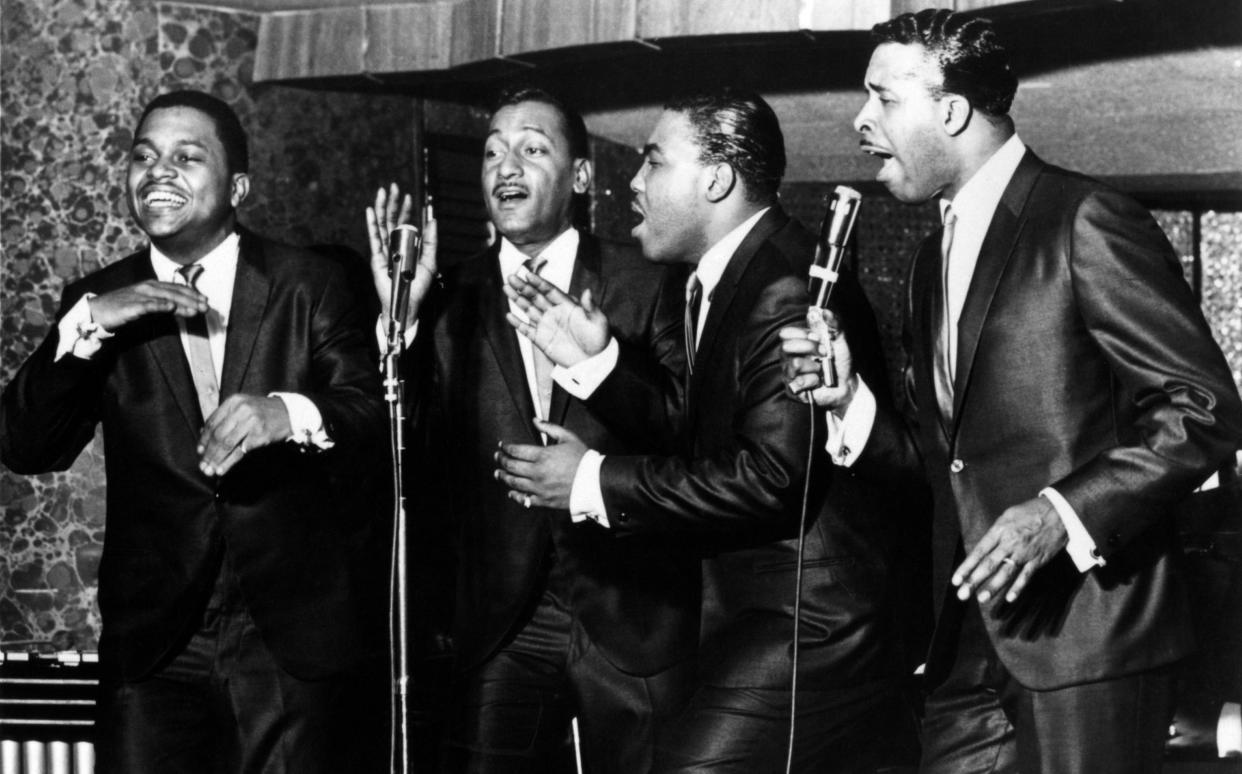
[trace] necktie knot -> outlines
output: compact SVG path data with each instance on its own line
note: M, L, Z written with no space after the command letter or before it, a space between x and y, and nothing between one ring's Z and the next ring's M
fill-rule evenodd
M523 263L523 266L531 273L539 276L547 264L547 259L542 257L527 258Z
M196 263L187 266L183 266L177 270L185 280L190 287L197 290L197 281L204 270L203 266Z

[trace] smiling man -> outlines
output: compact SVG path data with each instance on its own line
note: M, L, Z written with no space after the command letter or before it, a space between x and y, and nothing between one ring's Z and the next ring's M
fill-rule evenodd
M1167 240L1152 217L1131 199L1099 182L1047 164L1021 142L1008 112L1018 84L992 24L976 16L929 10L877 25L866 80L867 99L855 120L863 151L881 160L877 178L902 202L938 200L945 222L914 254L905 317L907 416L870 402L870 377L853 375L849 356L863 346L846 326L844 337L788 331L785 352L789 389L830 407L844 421L834 427L829 446L838 462L892 487L925 480L933 489L932 562L937 619L927 670L922 772L1158 772L1171 715L1176 663L1193 649L1174 515L1175 505L1231 458L1242 433L1242 410L1234 381ZM830 352L841 380L838 388L823 387L821 358Z
M128 163L127 196L133 218L150 239L150 246L68 286L56 327L6 388L0 408L0 458L17 473L65 470L102 427L107 481L106 539L99 580L100 648L105 677L97 732L102 772L325 772L346 770L358 754L349 744L383 744L382 736L339 723L361 660L382 654L383 617L364 595L383 595L382 584L366 590L363 555L382 515L358 506L351 485L384 436L384 414L367 324L334 263L261 238L237 226L235 209L250 192L245 134L233 110L212 96L187 90L156 97L142 113Z
M671 383L679 383L683 366L681 280L677 274L644 262L635 250L598 239L573 227L574 199L589 190L592 172L586 129L580 117L547 91L520 87L500 95L482 151L481 182L488 213L500 239L492 247L443 272L443 288L416 281L410 304L419 326L409 356L402 358L414 426L409 485L417 500L412 512L421 520L448 520L457 533L459 548L454 636L457 665L448 731L449 771L542 773L562 770L570 718L577 716L586 771L622 774L649 771L658 725L682 704L690 676L698 609L697 560L676 545L644 540L616 541L603 529L574 529L564 509L511 500L493 476L493 456L500 442L544 443L539 422L554 420L613 453L658 448L667 431L645 411L609 425L553 381L551 363L509 327L505 316L521 312L504 295L505 277L532 270L569 293L593 299L609 312L616 334L650 356ZM384 237L392 224L408 217L408 198L398 213L396 191L381 191L368 215L378 296L388 298Z

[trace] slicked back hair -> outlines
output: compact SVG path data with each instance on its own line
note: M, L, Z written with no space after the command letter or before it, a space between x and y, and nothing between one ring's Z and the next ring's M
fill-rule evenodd
M764 204L775 199L786 168L785 144L778 119L769 104L757 94L727 88L720 91L699 93L670 101L663 108L686 115L700 147L699 162L706 164L726 163L731 166L744 185L746 200Z
M248 173L249 158L247 136L237 115L229 105L221 100L204 92L192 90L181 90L160 95L149 102L144 109L137 125L139 130L151 112L159 109L185 107L194 109L208 116L215 126L217 135L223 147L230 174Z
M590 158L588 133L582 116L558 97L550 92L538 86L523 85L507 88L500 93L492 106L493 115L502 108L525 102L534 102L547 105L557 110L561 117L571 156L576 159Z
M872 40L877 46L884 43L915 44L923 47L930 58L938 63L943 81L937 96L947 93L965 97L974 109L997 118L1007 116L1017 88L1017 79L1012 70L1008 53L988 19L943 10L929 9L914 13L903 14L873 27L871 33Z

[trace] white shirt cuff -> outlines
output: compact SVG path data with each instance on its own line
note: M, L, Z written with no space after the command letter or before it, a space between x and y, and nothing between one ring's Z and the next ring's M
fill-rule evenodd
M322 415L310 399L300 394L284 392L271 392L268 396L279 398L284 404L288 413L292 432L290 441L303 446L313 446L323 451L334 447L334 441L329 439L323 425Z
M827 413L828 438L825 447L837 466L849 467L853 465L864 447L873 427L877 408L874 394L860 376L855 394L843 417L839 418L831 411Z
M1038 494L1051 502L1065 526L1068 536L1067 552L1081 574L1097 566L1104 566L1107 562L1096 552L1096 544L1071 506L1060 493L1048 486Z
M58 344L54 361L58 361L71 352L75 357L88 360L100 349L104 340L111 338L114 334L106 331L93 321L88 302L98 294L88 293L83 295L58 323Z
M551 375L554 381L572 396L581 400L587 400L599 386L615 369L619 355L619 345L614 337L601 352L569 367L554 366Z
M574 523L591 520L606 528L611 528L607 516L600 483L600 470L605 456L596 451L588 449L580 461L570 491L569 506L571 518Z

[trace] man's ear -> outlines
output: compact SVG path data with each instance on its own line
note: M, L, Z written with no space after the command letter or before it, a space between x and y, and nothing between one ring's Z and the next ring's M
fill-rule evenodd
M593 175L593 163L588 159L584 158L574 159L574 172L573 189L574 193L582 195L589 191Z
M737 178L735 170L728 163L717 163L706 169L707 177L706 197L709 202L715 203L727 198L737 184Z
M973 116L973 109L968 100L963 95L949 94L941 98L942 122L946 132L951 136L956 136L960 134L968 127Z
M238 208L248 195L250 188L250 183L248 174L244 173L237 173L232 176L232 182L230 198L231 204L234 209Z

